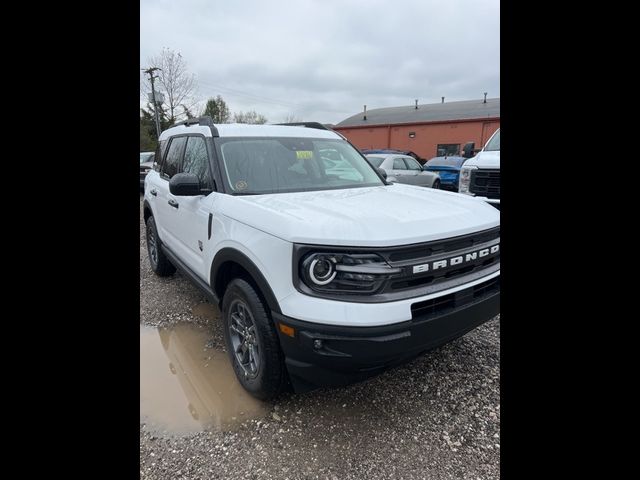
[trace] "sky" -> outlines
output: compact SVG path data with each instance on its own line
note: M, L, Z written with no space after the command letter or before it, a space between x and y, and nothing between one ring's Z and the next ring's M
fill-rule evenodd
M270 123L282 122L290 115L301 121L316 121L335 124L363 110L404 105L439 103L443 95L446 101L481 99L486 91L489 98L500 97L499 0L300 0L294 1L268 0L140 0L140 67L148 67L149 58L160 53L166 47L180 53L197 81L197 97L203 102L220 94L233 112L253 110L266 116Z

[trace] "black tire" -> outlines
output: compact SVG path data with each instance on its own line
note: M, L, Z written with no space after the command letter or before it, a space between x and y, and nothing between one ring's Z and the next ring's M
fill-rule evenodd
M152 270L159 276L164 277L174 275L176 268L161 250L154 219L151 215L146 222L146 239L148 255Z
M283 391L286 380L286 369L276 330L270 318L268 308L263 302L253 287L245 280L236 277L228 286L223 297L222 308L224 339L232 366L241 385L254 397L263 400L272 399ZM243 356L241 343L242 336L237 334L237 330L232 333L231 324L235 325L232 314L237 318L238 310L242 304L252 318L246 324L252 323L255 327L249 337L249 343L253 342L253 348L257 347L257 354L252 350L259 362L256 367L254 372L249 372L248 363L243 365L237 356ZM251 358L246 350L247 357Z
M432 187L432 188L436 189L440 189L440 180L438 180L436 179L433 184Z

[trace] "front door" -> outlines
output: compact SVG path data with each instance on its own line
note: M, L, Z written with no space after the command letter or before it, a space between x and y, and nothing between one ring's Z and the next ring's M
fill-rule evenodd
M212 177L210 171L210 165L206 142L204 136L189 136L187 143L181 170L185 173L192 173L198 176L203 194L196 196L176 196L172 197L178 202L178 214L176 218L175 236L177 241L176 252L180 258L192 271L200 276L203 280L207 280L209 272L205 266L203 249L209 238L209 216L212 211L214 200L218 193L212 193Z

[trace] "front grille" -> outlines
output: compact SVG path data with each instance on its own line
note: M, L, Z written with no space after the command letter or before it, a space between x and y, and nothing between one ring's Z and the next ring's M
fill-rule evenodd
M415 261L424 259L429 256L444 253L454 252L461 249L470 248L500 238L500 227L476 233L428 243L402 247L394 247L386 251L381 252L389 262Z
M500 275L488 281L460 291L432 299L413 304L411 308L412 316L412 320L419 319L423 320L428 318L446 314L446 313L500 292Z
M479 169L471 171L470 187L470 191L478 196L483 196L492 199L500 199L500 170L496 169Z
M419 265L430 264L435 261L460 256L499 244L500 240L500 226L492 229L476 233L438 241L402 247L395 247L388 249L378 249L377 253L385 259L389 265L395 268L401 268L401 273L391 276L379 293L387 293L406 292L412 290L416 290L415 294L420 294L417 290L426 287L433 291L451 287L451 282L457 279L470 276L479 277L486 270L499 268L500 254L499 250L486 256L463 262L458 265L450 265L444 268L430 270L420 273L415 273L413 269Z

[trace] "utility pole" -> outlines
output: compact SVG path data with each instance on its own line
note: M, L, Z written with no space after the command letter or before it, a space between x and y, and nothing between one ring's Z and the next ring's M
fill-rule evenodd
M162 70L156 67L152 67L142 71L150 76L151 85L152 89L152 100L154 109L157 137L159 140L160 134L160 126L158 114L158 105L156 101L155 89L154 86L154 81L157 77L153 75L153 72L157 70Z

